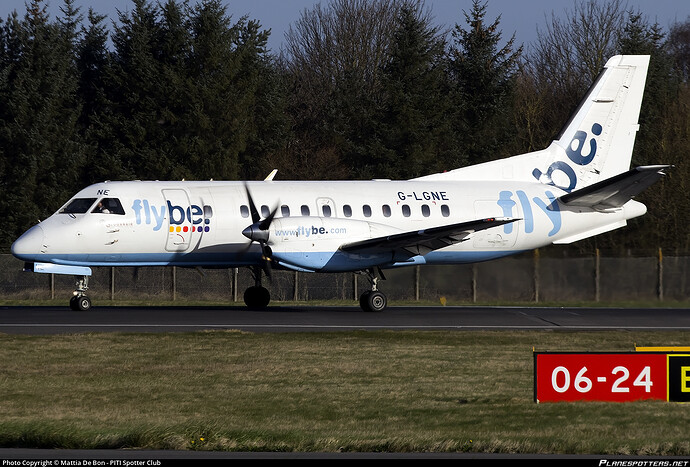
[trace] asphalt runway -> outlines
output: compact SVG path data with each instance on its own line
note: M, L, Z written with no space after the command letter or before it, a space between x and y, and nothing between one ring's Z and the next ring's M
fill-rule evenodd
M555 330L582 331L611 330L645 330L690 331L690 308L601 308L535 307L480 307L472 306L450 307L391 307L381 313L366 313L356 306L346 307L302 306L291 307L273 306L264 311L251 311L242 306L132 307L96 307L84 312L70 310L68 306L56 307L7 306L0 308L0 333L37 335L94 332L143 332L148 333L201 331L206 330L239 330L251 332L325 332L359 330Z

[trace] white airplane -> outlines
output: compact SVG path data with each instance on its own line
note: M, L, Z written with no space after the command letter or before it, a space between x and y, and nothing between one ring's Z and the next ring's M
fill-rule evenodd
M261 284L262 275L276 269L310 272L362 272L371 279L371 290L364 293L359 302L365 311L382 311L388 301L377 285L383 269L426 264L454 264L484 261L554 244L566 244L625 226L627 220L645 214L646 207L632 198L664 175L665 166L646 166L629 169L650 56L616 56L611 58L558 138L543 150L405 181L273 181L274 172L261 182L205 181L127 181L98 183L83 189L52 216L29 229L11 246L13 255L26 262L25 271L78 275L77 287L70 304L74 310L87 310L92 304L86 292L92 266L173 266L211 268L250 267L257 285L247 288L243 299L249 308L266 308L271 297Z

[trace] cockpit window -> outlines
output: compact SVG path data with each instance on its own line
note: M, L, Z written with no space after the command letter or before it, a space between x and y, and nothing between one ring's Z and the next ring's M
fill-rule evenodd
M96 198L78 198L74 199L59 211L59 213L70 214L82 214L86 213L96 200Z
M124 215L125 213L120 202L118 198L102 198L98 203L92 212L95 213Z

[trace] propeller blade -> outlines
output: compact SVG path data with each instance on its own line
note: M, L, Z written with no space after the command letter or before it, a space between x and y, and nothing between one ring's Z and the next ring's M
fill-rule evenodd
M276 205L276 206L266 219L262 220L259 224L259 229L263 231L267 231L269 229L273 219L277 211L278 207L278 205Z
M268 245L269 233L269 228L281 203L277 203L276 207L272 210L266 218L262 220L257 208L252 197L247 183L244 184L252 220L252 224L245 228L241 233L250 240L247 250L250 248L252 243L256 241L260 245L262 254L263 266L264 271L270 280L272 271L271 260L272 250Z
M244 184L244 185L248 201L250 211L252 220L252 222L256 224L256 223L260 221L260 216L259 214L248 187L247 183Z
M262 253L262 258L264 261L264 270L268 278L272 280L272 268L271 261L272 263L271 254L272 252L270 247L264 242L261 243Z

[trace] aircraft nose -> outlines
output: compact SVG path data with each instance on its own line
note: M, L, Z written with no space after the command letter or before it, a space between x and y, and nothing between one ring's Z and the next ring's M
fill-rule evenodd
M40 225L37 225L30 228L13 243L11 249L12 254L19 259L29 261L33 260L35 255L41 254L45 248L44 242L45 238L44 231Z

